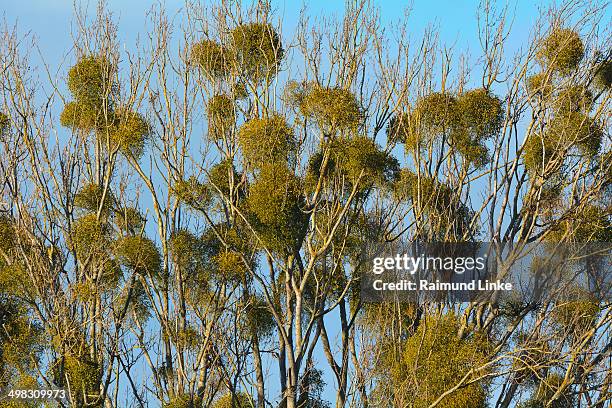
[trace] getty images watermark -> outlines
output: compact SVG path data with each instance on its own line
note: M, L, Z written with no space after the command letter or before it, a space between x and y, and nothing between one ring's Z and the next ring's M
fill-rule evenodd
M418 276L422 279L402 279L388 282L383 279L375 279L372 285L373 289L379 291L389 290L393 291L404 290L437 291L496 291L501 290L510 291L514 288L512 282L504 282L498 279L494 282L489 281L485 276L487 276L487 256L460 256L454 257L430 256L423 254L415 257L404 253L389 257L374 257L372 271L374 275L381 275L388 271L403 272L402 277L407 273L411 277ZM454 275L462 276L466 273L470 276L469 280L457 277Z
M389 244L374 245L364 250L365 273L361 276L361 296L365 302L388 301L439 301L443 302L496 301L511 294L526 297L541 296L568 284L568 278L572 284L579 284L590 290L602 292L605 296L610 294L610 244L577 246L532 244L528 245L480 243L409 243L396 242ZM596 264L597 268L587 266Z

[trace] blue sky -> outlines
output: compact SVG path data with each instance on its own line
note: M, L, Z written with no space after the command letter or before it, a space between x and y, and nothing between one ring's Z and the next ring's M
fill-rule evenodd
M374 1L380 8L383 26L389 26L404 14L408 6L411 10L409 21L409 35L418 40L428 25L433 24L440 30L440 40L449 44L455 44L458 51L470 50L472 56L478 55L480 48L478 41L476 15L478 2L470 0L415 0L411 1L389 0ZM51 72L55 72L63 58L70 50L72 43L71 31L73 31L73 0L1 0L0 11L9 27L17 22L19 34L32 32L38 40L38 44L51 68ZM108 7L119 21L121 43L129 48L139 33L144 35L146 20L145 11L160 1L151 0L108 0ZM529 31L545 2L529 0L517 0L517 4L511 3L514 16L513 32L509 38L507 51L512 51L521 46L525 46L529 37ZM297 21L303 2L288 0L278 0L273 3L284 23L285 36L290 35ZM343 0L313 0L306 2L312 15L323 15L328 16L341 14L344 6ZM162 3L169 15L174 16L184 4L179 0L168 0ZM333 401L333 380L328 377L329 385L325 396ZM89 0L90 9L94 10L96 0ZM499 0L498 6L502 7L507 3ZM320 359L321 366L326 366L325 360ZM68 65L74 59L69 58ZM33 56L36 62L35 52Z
M440 28L441 39L449 43L456 43L459 48L470 47L474 52L478 49L476 17L477 1L471 0L416 0L412 1L392 0L375 0L374 3L380 6L382 20L384 25L394 22L403 15L407 7L411 9L409 30L411 35L418 37L422 34L427 25L434 24ZM41 48L46 52L46 58L52 56L59 59L69 48L72 41L70 35L74 0L3 0L0 8L9 26L18 21L20 32L24 33L31 30L38 38ZM154 0L108 0L108 5L120 22L120 34L128 43L134 39L137 33L144 31L145 11L159 2ZM514 24L514 32L509 43L517 45L523 43L528 37L529 28L537 15L541 1L522 0L510 7L516 10L516 18ZM303 3L299 1L285 0L277 0L273 2L284 22L285 31L290 31L294 26ZM312 15L324 15L341 14L344 4L343 0L314 0L306 2ZM177 12L184 3L180 0L168 0L162 3L170 16ZM89 4L92 10L97 0L85 0L82 4ZM499 6L503 6L506 2L498 1Z

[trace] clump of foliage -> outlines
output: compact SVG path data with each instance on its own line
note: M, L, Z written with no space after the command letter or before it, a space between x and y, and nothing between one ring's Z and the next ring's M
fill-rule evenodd
M99 140L110 150L118 149L123 155L137 159L142 156L147 141L151 133L151 128L145 118L140 114L127 109L115 110L112 96L118 92L113 78L115 70L105 57L88 56L81 59L68 72L68 87L75 100L66 103L60 117L60 122L63 126L83 131L85 135L95 132Z
M481 168L487 164L489 160L489 153L487 148L482 142L478 142L471 140L464 139L462 142L455 141L456 145L455 147L457 152L462 155L465 160L476 168Z
M274 318L265 300L261 297L254 295L248 298L246 309L246 314L247 324L251 333L256 333L260 338L271 335L275 327L275 323Z
M79 129L88 132L95 130L101 123L100 112L97 107L79 103L74 101L71 101L66 104L60 115L60 122L62 126L74 129Z
M13 380L17 379L22 375L26 375L31 373L39 359L41 350L42 334L40 327L34 322L29 317L26 309L14 300L10 299L3 295L0 299L0 323L2 327L0 331L0 388L9 385Z
M194 176L190 176L187 180L177 180L172 187L172 194L193 208L201 208L210 202L211 194L210 188L206 184L202 183Z
M202 404L200 400L197 396L193 396L189 394L182 393L171 397L169 401L162 404L162 408L196 408L202 406Z
M445 134L449 136L448 142L454 150L465 158L469 163L481 168L486 162L488 157L488 151L484 142L499 132L503 121L503 110L501 100L485 89L479 88L462 93L458 98L447 93L433 92L417 100L411 113L400 113L391 119L387 129L387 136L389 141L404 143L407 151L414 151L433 141L441 135Z
M300 398L299 398L296 406L306 408L329 408L330 404L321 397L326 384L323 378L323 372L311 365L306 370L300 384L300 393L299 391Z
M238 142L244 157L248 163L255 167L260 167L266 163L273 162L287 162L289 158L290 153L294 151L296 147L296 142L294 136L293 131L282 116L278 115L273 115L267 118L255 118L248 121L241 126L238 135Z
M611 87L612 81L612 61L608 60L602 62L597 66L595 75L594 80L596 86L601 89L607 89Z
M381 150L379 146L371 139L365 136L355 136L357 137L342 139L336 139L330 143L336 170L340 170L343 175L346 176L351 183L356 183L360 177L364 186L368 187L375 183L379 185L384 185L397 179L399 171L399 162L392 156Z
M192 45L190 56L191 62L197 66L204 73L212 79L216 79L224 77L227 73L229 68L228 52L222 45L215 41L207 39L204 39Z
M392 369L391 376L396 378L398 382L409 381L408 391L415 408L427 407L442 394L454 386L462 377L471 372L471 379L486 373L486 369L479 369L480 366L487 362L487 354L490 347L487 339L475 333L465 338L458 338L459 321L452 313L438 317L429 317L420 324L417 330L406 342L403 348L402 365ZM457 389L443 400L443 406L451 408L464 408L487 407L486 401L488 393L486 381L478 381ZM447 352L452 349L452 353Z
M315 189L322 174L324 178L327 178L335 172L336 164L334 160L334 155L328 154L327 162L324 166L324 151L317 151L309 157L307 169L304 182L306 191L311 192Z
M585 289L580 287L572 287L560 297L551 314L553 319L562 327L578 333L582 333L589 329L595 321L600 311L600 306L599 302L594 295Z
M405 112L401 112L391 118L387 126L386 132L387 140L391 143L406 143L410 134L410 115Z
M562 89L556 99L555 104L558 112L563 113L579 112L588 113L591 109L594 101L592 93L585 86L573 85Z
M256 268L255 246L248 236L239 224L229 227L226 225L220 225L216 227L216 232L211 228L204 233L201 238L201 248L206 271L214 271L214 276L218 282L226 282L243 283L250 280L250 270Z
M612 222L609 212L604 208L594 205L587 205L577 210L573 215L559 222L550 232L549 239L554 242L565 241L582 243L591 242L612 242Z
M371 139L365 136L357 136L355 137L333 139L324 143L323 150L315 153L309 159L305 183L309 191L316 186L321 176L326 180L338 177L354 186L359 181L358 189L363 190L376 185L385 187L399 178L399 162L391 155L385 152ZM327 160L324 164L324 156L327 155Z
M90 213L97 213L100 208L103 215L109 215L115 203L115 199L110 189L106 189L106 194L103 186L95 183L88 183L79 190L75 196L74 201L75 206Z
M228 393L224 395L215 402L212 407L215 408L254 408L255 404L253 398L248 394L244 392L237 392L235 393Z
M501 100L490 93L487 89L480 88L465 92L457 97L445 92L433 92L422 97L417 100L411 113L400 113L391 120L387 129L387 135L390 140L404 143L407 151L414 151L423 147L425 143L430 143L442 135L448 135L448 142L457 153L464 157L468 164L472 164L477 168L482 167L488 160L488 150L484 143L499 132L504 118Z
M74 222L70 239L73 248L79 258L84 261L90 256L100 256L104 253L109 243L110 235L110 229L107 223L98 219L95 213L90 213L81 217Z
M217 266L218 277L224 281L229 281L242 282L249 277L249 266L243 260L240 252L231 249L227 249L219 252L214 258L214 260Z
M7 253L16 245L17 239L15 228L13 220L9 217L5 215L0 215L0 251Z
M283 93L283 100L287 106L300 110L303 105L304 100L307 95L314 85L312 82L306 81L299 81L291 80L286 83Z
M191 232L185 229L181 229L174 232L169 239L169 249L170 255L176 267L180 268L182 277L185 282L193 283L197 283L197 285L206 286L211 272L213 269L213 256L219 252L219 243L215 238L207 235L212 231L208 231L202 237L198 237Z
M201 244L202 244L199 238L189 231L185 229L181 229L171 234L169 241L169 251L173 261L179 268L187 269L190 263L197 259L199 255Z
M592 158L599 152L603 136L603 132L597 121L582 113L573 111L556 116L550 125L550 137L557 137L560 141L565 142L569 145L576 145L583 156Z
M471 220L473 213L467 205L463 203L450 186L434 178L423 175L419 176L410 170L402 169L398 179L393 186L393 193L399 200L411 200L417 210L429 219L426 225L428 230L439 239L448 240L464 240L464 234L472 235L477 232L476 227L471 225Z
M32 283L32 280L28 272L22 264L16 262L8 266L1 257L0 259L0 293L9 294L15 296L22 296L26 294Z
M410 151L419 148L425 142L429 142L438 135L451 131L456 126L458 118L456 105L457 101L455 97L445 92L433 92L417 100L411 115L409 131L405 140L406 149Z
M403 199L409 199L421 202L422 207L429 211L447 211L452 204L453 200L453 193L450 187L430 177L422 176L420 177L409 169L402 169L395 185L395 193L398 198Z
M140 233L145 223L145 218L137 208L131 207L126 207L115 210L114 216L115 215L114 219L115 223L122 232L127 233L131 235L136 235Z
M562 28L555 28L543 41L538 52L538 58L542 64L555 70L563 74L567 74L577 67L584 55L584 46L581 37L577 32L570 29Z
M541 72L528 77L527 80L527 89L531 96L538 93L544 97L548 97L552 92L553 87L549 76L545 73Z
M124 155L129 157L140 158L144 151L147 141L151 134L151 127L145 118L139 113L128 110L115 111L114 124L109 132L110 149L118 148Z
M162 269L162 262L160 253L155 243L146 237L136 236L129 236L123 238L117 242L116 249L116 254L123 265L140 274L156 276L159 275Z
M103 405L101 401L97 401L100 391L100 387L102 375L102 367L98 362L94 361L86 355L76 355L68 354L63 361L63 374L67 389L69 385L71 395L80 405L89 404L86 406L93 406L98 407ZM91 405L94 401L98 402L95 405Z
M280 37L272 25L265 23L245 23L239 25L231 31L231 49L234 57L238 65L247 77L256 82L264 80L269 81L275 76L284 55L284 51Z
M558 142L552 141L548 133L546 134L534 134L530 135L525 143L523 153L523 162L528 172L532 174L543 175L552 173L551 172L550 164L559 157L560 146Z
M572 408L576 406L575 402L575 398L572 394L570 386L554 400L552 399L564 382L563 376L555 373L550 373L540 381L537 387L528 401L518 405L519 408L544 408L548 407L553 408Z
M121 310L121 308L125 307L128 295L131 301L127 303L126 314L131 317L135 316L139 321L144 322L151 316L151 312L152 306L146 290L141 280L136 279L131 286L127 285L124 285L115 300L115 304L117 309Z
M233 126L236 118L234 102L230 97L224 94L216 94L208 102L207 106L208 128L209 139L216 140L222 139Z
M488 150L484 144L484 142L499 133L503 122L503 110L501 100L485 89L480 88L465 92L458 97L456 104L458 118L456 119L455 128L451 134L450 145L470 163L474 164L477 168L482 167L488 160Z
M105 57L87 56L79 60L68 72L68 88L78 103L101 108L106 96L110 92L109 86L110 78L113 73L113 69L108 61Z
M106 57L86 56L79 60L68 72L68 87L74 98L74 101L67 103L60 117L60 121L63 126L79 129L90 132L103 124L105 104L106 109L110 111L107 101L111 91L113 69Z
M1 112L0 113L0 135L2 135L6 133L10 128L10 118L5 113Z
M502 101L487 90L483 88L466 91L457 98L457 109L460 116L460 131L467 133L470 139L476 141L482 141L491 138L499 132L503 121L503 114Z
M199 344L202 337L196 327L192 326L191 324L187 324L184 328L180 329L176 334L176 343L178 347L189 350L195 350Z
M321 129L325 132L331 133L337 130L347 130L355 132L363 120L363 113L359 102L354 94L349 90L337 87L326 87L315 85L303 90L304 93L297 102L301 111L304 116L313 118Z
M257 179L250 187L247 199L247 207L253 219L252 223L266 245L274 250L291 253L304 235L307 224L307 216L302 210L304 203L302 192L302 181L283 163L277 162L264 165Z
M100 269L98 278L97 283L101 289L106 290L112 290L117 288L120 282L123 277L123 272L119 263L117 260L109 257L104 257L100 262Z
M240 180L242 175L238 173L231 159L226 159L211 167L208 176L208 181L212 186L211 191L220 192L224 197L229 197L232 186L236 186Z

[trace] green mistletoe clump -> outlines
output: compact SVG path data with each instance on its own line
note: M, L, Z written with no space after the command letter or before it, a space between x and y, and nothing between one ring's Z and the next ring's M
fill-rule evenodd
M583 333L591 328L596 321L601 309L600 303L594 295L587 290L583 288L575 286L570 288L558 298L556 304L551 314L554 321L564 329L566 333L572 334Z
M361 176L365 181L364 186L370 186L373 184L383 185L396 179L399 171L399 162L394 157L383 151L380 148L373 140L365 136L357 136L357 137L346 139L339 139L333 142L332 148L335 154L334 160L338 169L354 184Z
M291 253L296 248L305 232L307 224L307 216L302 210L304 203L302 181L282 162L273 162L263 166L258 177L249 189L246 205L252 217L252 222L265 245L275 251Z
M137 112L125 109L114 112L114 120L113 124L109 129L109 133L110 149L118 149L124 156L129 157L140 158L143 154L148 140L151 134L151 128L144 116Z
M81 188L76 194L74 200L74 205L79 208L91 213L97 213L100 208L102 213L102 215L109 215L115 205L115 198L112 192L108 188L105 194L104 187L95 183L88 183Z
M323 174L323 181L337 181L346 182L350 186L354 186L359 182L358 189L363 190L376 185L384 187L396 180L399 174L399 163L395 157L384 151L371 139L365 136L334 138L324 143L322 150L313 154L309 160L305 182L307 189L312 192ZM327 155L327 160L324 165L324 155Z
M469 378L477 378L487 372L486 368L478 369L487 361L487 354L491 347L486 337L474 333L464 338L458 337L459 321L453 314L436 317L429 317L420 324L415 334L408 339L403 348L403 364L391 373L399 381L410 381L407 389L416 408L424 408L429 406L441 395L448 390L472 370L474 370ZM445 407L451 408L486 407L487 403L488 390L487 383L482 381L476 381L458 389L447 396L443 402ZM451 354L447 352L453 350Z
M70 238L71 245L77 256L81 261L85 261L90 256L97 257L104 254L110 241L110 227L105 221L99 220L95 213L89 213L75 220L72 226L72 230Z
M68 88L74 97L74 101L67 103L60 117L60 121L63 126L82 130L89 132L104 124L105 112L110 111L109 97L112 91L112 77L114 69L105 57L93 56L86 56L79 60L68 72Z
M205 39L192 45L190 55L191 62L210 78L213 79L223 78L228 72L230 66L228 58L229 54L228 50L216 41Z
M391 143L407 143L408 138L410 134L410 115L405 112L401 112L392 117L389 122L386 129L387 140ZM412 146L411 150L414 150L414 146Z
M558 141L552 139L549 133L540 133L530 135L525 143L523 154L523 162L526 169L530 174L544 176L551 174L559 168L558 160L562 147Z
M146 221L144 216L137 208L133 207L124 207L116 210L114 214L115 218L114 219L115 223L120 230L125 234L132 235L136 235L140 233Z
M225 197L229 197L230 195L231 187L235 187L239 184L242 177L242 174L237 171L231 159L226 159L212 166L208 175L208 181L211 186L211 192L219 193ZM239 193L242 195L244 191L240 190Z
M291 153L296 149L296 143L293 131L286 121L285 118L279 115L273 115L267 118L255 118L248 121L241 126L238 135L238 142L247 163L256 168L258 168L270 162L288 162Z
M528 92L532 96L539 94L545 98L551 95L553 88L551 81L551 77L544 72L540 72L542 73L537 73L528 77L526 82Z
M465 92L458 97L456 106L458 118L456 120L455 129L451 132L450 145L470 163L474 164L476 168L483 167L488 160L488 150L484 143L499 133L504 119L503 109L501 100L484 88L480 88Z
M9 217L4 215L0 215L0 251L7 253L17 244L17 238L14 224L13 220Z
M119 240L116 245L116 254L122 265L136 272L144 275L159 276L162 270L162 260L159 250L153 241L148 238L139 236L128 236Z
M244 392L238 392L234 394L228 393L224 395L213 404L213 408L251 408L255 407L255 403L252 397L248 394Z
M256 82L271 80L276 75L285 52L279 35L271 24L263 23L245 23L239 25L231 31L230 35L231 39L230 51L241 70L247 77Z
M243 282L249 279L249 273L251 265L248 265L243 259L241 253L232 249L223 249L214 256L213 260L216 264L217 278L222 281Z
M354 94L349 90L337 87L325 87L317 85L313 85L305 88L302 95L297 102L300 110L304 116L312 118L323 131L327 133L332 133L338 130L345 130L355 132L363 121L363 113L359 102Z
M604 90L610 88L612 83L612 61L607 60L602 62L596 67L595 80L595 85L600 89Z
M3 136L10 128L10 119L6 113L0 112L0 136Z
M604 208L590 204L579 209L570 217L559 222L551 231L549 235L549 239L554 242L565 241L581 243L592 242L612 242L612 222L609 212Z
M580 36L576 31L564 28L555 28L542 42L537 54L538 59L543 65L552 69L562 74L567 74L576 68L581 61L584 55L584 45Z
M78 405L83 406L102 407L104 402L99 400L100 386L102 378L102 366L85 354L79 355L74 355L70 354L64 357L63 365L65 381L70 385L70 390Z
M209 203L211 198L211 191L209 186L201 182L194 176L190 176L187 180L177 180L172 187L172 194L177 198L193 208L201 208Z
M169 241L169 250L171 258L175 265L184 270L187 271L193 268L197 262L202 256L202 248L203 242L191 232L185 229L181 229L171 234Z
M579 85L573 85L564 88L560 91L555 101L555 107L557 112L563 114L574 112L581 112L585 114L591 111L594 101L592 92L587 87Z
M118 93L115 79L116 69L105 57L87 56L80 59L68 72L68 87L73 96L74 100L66 103L60 117L60 122L63 126L80 131L83 136L87 137L94 132L100 143L111 151L119 150L126 157L140 158L151 134L151 129L147 121L141 114L126 108L116 109L114 100Z
M275 320L268 306L263 297L255 295L252 295L248 297L246 304L246 322L251 333L255 333L260 338L271 335L275 326Z
M447 133L456 127L458 118L457 111L457 99L452 95L445 92L433 92L417 100L411 115L410 126L408 126L404 141L407 150L415 150L422 147L423 143L428 143L439 135Z
M220 140L224 138L232 128L234 125L236 117L234 102L230 97L224 94L216 94L208 102L207 107L208 129L208 135L211 140Z
M566 145L567 147L576 146L583 157L589 158L593 158L599 153L603 137L603 130L597 121L580 112L570 111L558 115L550 122L549 135L550 138L556 138L562 144Z

